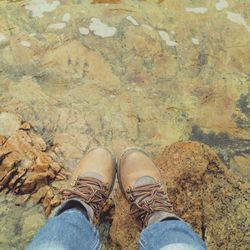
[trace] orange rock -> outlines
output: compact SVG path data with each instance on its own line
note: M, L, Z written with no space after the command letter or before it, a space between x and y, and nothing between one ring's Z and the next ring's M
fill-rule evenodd
M52 190L50 189L43 201L42 203L44 208L45 214L47 217L51 212L52 208L51 201L54 195Z
M44 212L47 217L49 216L52 210L52 208L50 204L50 203L47 205L42 206L44 207Z
M33 149L35 149L43 152L44 151L46 150L46 144L42 138L40 138L42 137L38 135L33 132L29 132L29 135L32 141L33 145Z
M37 173L43 173L48 171L49 167L49 165L45 164L34 164L32 167L33 171Z
M35 155L32 148L31 139L26 131L22 130L19 130L11 136L5 144L5 147L9 148L12 151L18 152L23 158L27 158L31 160L33 160L35 159Z
M46 197L47 198L52 199L54 197L54 193L52 189L51 189L47 192Z
M50 187L48 186L44 186L40 188L37 192L32 195L32 199L34 202L35 203L39 203L41 200L42 199L45 197L50 189Z
M27 123L29 122L25 122L21 124L20 129L25 130L30 130L32 128L31 124Z
M11 152L6 150L2 148L0 151L0 164L2 164L4 159L8 156L7 155L11 153ZM6 168L2 168L1 170L0 168L0 172L2 169L2 171Z
M8 186L9 189L13 189L14 190L16 185L25 174L26 174L27 170L27 169L18 168L17 171L16 175L11 179L8 185Z
M1 135L0 136L0 146L2 146L5 142L7 140L6 137L5 137Z
M29 193L33 191L39 183L39 186L46 185L48 184L49 178L49 173L47 172L43 173L32 173L28 176L20 189L21 192L24 193Z
M50 213L52 208L56 206L60 203L60 197L55 195L53 189L56 189L57 185L52 185L54 180L65 180L69 174L56 162L55 162L51 156L51 152L45 152L46 148L46 144L42 138L32 130L32 126L28 122L23 122L18 130L13 132L7 140L4 136L0 135L0 190L6 189L6 190L14 192L16 194L24 194L16 199L16 204L20 205L26 202L32 193L32 199L34 203L43 203L44 210L46 215Z
M1 171L0 174L0 180L1 182L6 175L8 173L5 171Z
M37 156L36 163L37 165L41 164L39 165L50 165L48 164L52 161L51 157L46 154L47 153L39 152L41 153Z
M18 169L13 168L15 169L10 170L4 177L0 182L0 191L6 187L11 179L15 174L17 170Z
M55 195L51 201L50 203L52 207L54 207L58 206L61 202L61 198L57 195Z
M51 162L50 164L50 168L56 173L57 173L61 170L61 166L57 163L55 162Z
M17 197L15 201L15 205L22 205L26 203L30 197L30 194L25 194L27 195L23 195L17 196Z
M60 173L57 175L56 176L56 180L61 181L66 179L66 176Z
M20 163L22 159L18 152L17 152L13 151L15 152L7 153L2 161L2 165L1 163L3 169L5 169L5 171L9 171L14 168L16 164Z

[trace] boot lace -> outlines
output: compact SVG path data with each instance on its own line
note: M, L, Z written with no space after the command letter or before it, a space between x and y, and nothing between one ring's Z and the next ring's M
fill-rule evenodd
M127 191L128 197L131 204L130 210L130 214L134 217L138 225L141 229L146 226L147 223L150 218L154 212L159 211L170 212L168 213L173 212L173 208L169 201L166 193L163 189L161 184L160 183L157 183L153 184L147 184L136 187L131 188L131 186Z
M103 205L107 199L109 195L109 185L105 184L101 181L95 178L91 177L78 177L78 178L74 187L70 188L63 189L61 192L62 195L64 200L73 199L80 199L91 207L96 215L98 215L99 214L101 210Z

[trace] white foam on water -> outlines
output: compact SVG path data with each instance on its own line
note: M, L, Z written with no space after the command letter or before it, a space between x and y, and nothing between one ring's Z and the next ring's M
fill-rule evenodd
M28 5L25 6L26 9L31 11L33 17L43 17L43 13L46 12L51 12L55 10L60 4L60 1L56 0L49 3L48 4L47 0L31 0Z
M89 26L89 30L93 32L96 36L99 36L103 38L110 37L114 36L117 30L115 27L108 26L108 25L104 23L98 18L93 17L92 19L91 17L91 22Z
M139 24L132 16L128 16L125 18L133 24L133 25L138 26Z
M192 38L192 43L196 45L199 45L199 40L196 38Z
M31 47L31 43L28 41L21 41L20 44L25 47Z
M79 27L79 30L80 34L84 35L88 35L90 31L89 30L88 28L83 27Z
M66 24L63 22L58 22L60 23L56 23L50 24L48 25L48 29L62 29L66 27Z
M159 31L159 33L163 41L165 41L168 46L176 46L179 44L174 41L171 41L171 40L167 32L163 31Z
M67 22L71 19L71 17L70 13L65 13L63 16L62 21Z
M185 9L187 13L188 12L199 14L203 14L206 13L208 9L204 7L197 7L195 8L187 8Z
M237 13L231 12L227 12L227 18L231 21L240 25L244 26L247 30L249 33L250 31L250 26L249 26L241 15Z
M228 7L229 5L227 1L225 0L220 0L215 4L217 5L215 5L217 10L220 11Z

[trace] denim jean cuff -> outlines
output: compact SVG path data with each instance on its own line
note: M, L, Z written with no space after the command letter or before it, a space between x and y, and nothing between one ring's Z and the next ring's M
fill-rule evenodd
M54 211L52 212L50 217L54 217L59 215L65 211L71 209L77 209L81 211L93 225L94 215L94 213L92 208L89 205L82 201L78 199L70 199L65 201L64 201L61 205L54 209Z

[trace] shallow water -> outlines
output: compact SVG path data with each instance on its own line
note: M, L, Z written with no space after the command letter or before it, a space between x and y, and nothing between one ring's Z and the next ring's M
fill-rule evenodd
M126 147L135 145L143 147L155 156L166 146L176 141L192 139L207 143L215 149L226 165L242 178L249 181L250 137L250 112L249 75L250 65L249 54L250 26L249 3L240 1L186 1L182 0L154 1L80 1L60 1L33 0L29 1L0 1L0 108L17 112L26 120L32 123L48 144L52 146L55 137L65 141L64 148L59 149L66 168L72 169L87 149L97 145L106 145L118 154ZM39 207L15 207L10 197L8 202L1 194L1 210L10 212L1 212L1 224L6 226L0 228L0 249L21 249L44 222L44 218ZM37 223L27 229L22 222L17 228L16 222L24 220L27 216L27 210Z

